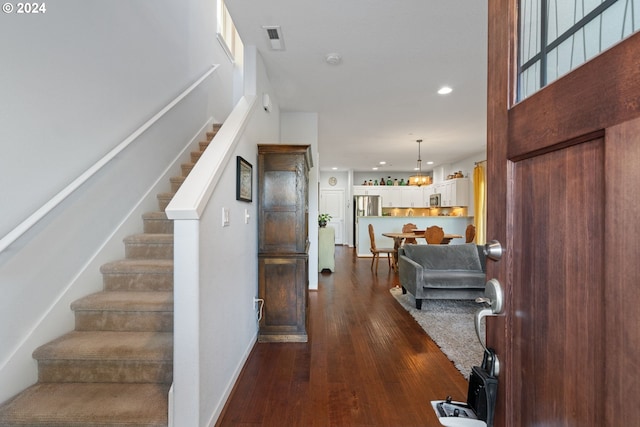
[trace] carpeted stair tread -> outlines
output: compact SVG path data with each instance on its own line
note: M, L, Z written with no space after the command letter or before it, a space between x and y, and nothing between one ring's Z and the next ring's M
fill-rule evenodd
M101 271L103 275L104 290L111 291L169 291L173 290L173 259L154 259L133 258L129 259L123 259L105 264L101 266Z
M125 244L130 243L156 244L173 244L173 234L163 233L142 233L138 234L134 234L126 237L123 240Z
M177 192L180 187L184 182L186 178L187 177L181 176L174 176L170 178L171 188L172 192Z
M167 426L167 408L169 385L165 384L59 383L42 383L32 386L0 408L0 427L19 426L60 427L64 426L69 427L158 426Z
M75 301L70 305L75 314L75 330L80 331L148 331L173 332L173 293L169 291L107 291L93 294Z
M154 211L142 214L144 233L156 233L173 234L173 221L167 218L165 211Z
M150 211L152 212L147 212L142 215L143 220L149 219L152 220L166 220L168 219L165 212L159 211Z
M161 193L157 194L158 206L161 211L165 211L166 208L169 203L175 194L176 193L170 192L164 192L166 193Z
M209 141L211 141L215 136L220 129L222 125L220 124L214 124L212 128L212 131L207 131L206 134L206 139Z
M139 259L123 259L103 264L100 269L102 274L127 273L159 274L173 273L173 260L161 260L155 259L151 260Z
M195 164L196 163L182 163L181 166L182 175L186 177L191 171L193 168Z
M73 331L37 348L32 356L39 361L49 359L84 360L173 360L173 334L169 332L121 332L107 331L95 332Z
M104 292L95 293L75 301L71 305L72 310L77 311L97 310L108 311L145 311L156 312L173 311L173 292L163 291L108 291Z
M196 163L200 158L203 152L201 151L192 151L190 154L190 156L191 162Z
M125 245L125 254L126 258L145 259L173 259L173 234L147 233L142 233L128 236L123 240Z

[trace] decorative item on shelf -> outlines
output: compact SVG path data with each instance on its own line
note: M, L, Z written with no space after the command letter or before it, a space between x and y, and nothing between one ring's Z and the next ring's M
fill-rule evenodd
M383 179L381 179L379 184L382 185L386 185L386 183L384 177L381 178ZM376 183L378 182L377 180Z
M459 171L454 173L454 178L463 178L464 176L462 172L463 171Z
M386 185L390 185L389 186L393 185L393 183L390 176L387 179Z
M402 186L406 185L404 179L405 178L401 178L399 185Z
M326 213L320 213L318 217L318 223L320 228L326 227L327 223L331 220L332 216L330 214Z

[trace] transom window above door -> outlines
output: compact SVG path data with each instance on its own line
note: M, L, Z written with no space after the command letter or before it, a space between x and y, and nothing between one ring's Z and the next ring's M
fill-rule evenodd
M520 0L518 70L518 88L517 101L522 100L594 57L638 30L640 26L640 0Z

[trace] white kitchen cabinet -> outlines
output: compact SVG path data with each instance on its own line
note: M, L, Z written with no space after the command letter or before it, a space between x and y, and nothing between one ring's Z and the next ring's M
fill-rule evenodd
M429 184L431 185L423 186L421 187L423 194L423 199L424 207L428 207L427 208L431 207L430 200L430 196L433 194L437 193L435 184Z
M441 193L441 207L448 207L467 206L469 202L469 178L458 178L456 179L449 180L436 184L436 192Z
M377 186L354 185L353 188L353 195L381 195L381 187Z
M437 193L436 186L435 184L430 184L430 185L419 187L422 188L425 196L428 199L429 196L433 194Z
M425 207L427 206L424 201L424 192L422 187L412 186L402 186L400 188L401 202L400 207L417 208Z
M450 189L451 187L449 182L445 181L439 183L435 185L435 193L440 194L440 204L442 207L446 207L450 206Z
M398 186L387 186L389 187L380 188L380 193L382 201L382 206L386 208L393 207L400 207L402 202L401 198L401 194L400 190Z

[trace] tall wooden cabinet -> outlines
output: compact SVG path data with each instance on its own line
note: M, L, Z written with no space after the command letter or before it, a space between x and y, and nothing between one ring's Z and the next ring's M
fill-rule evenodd
M307 342L308 264L309 241L308 236L308 176L312 161L309 145L275 145L259 144L258 149L258 232L259 297L264 300L263 316L260 321L259 342Z

